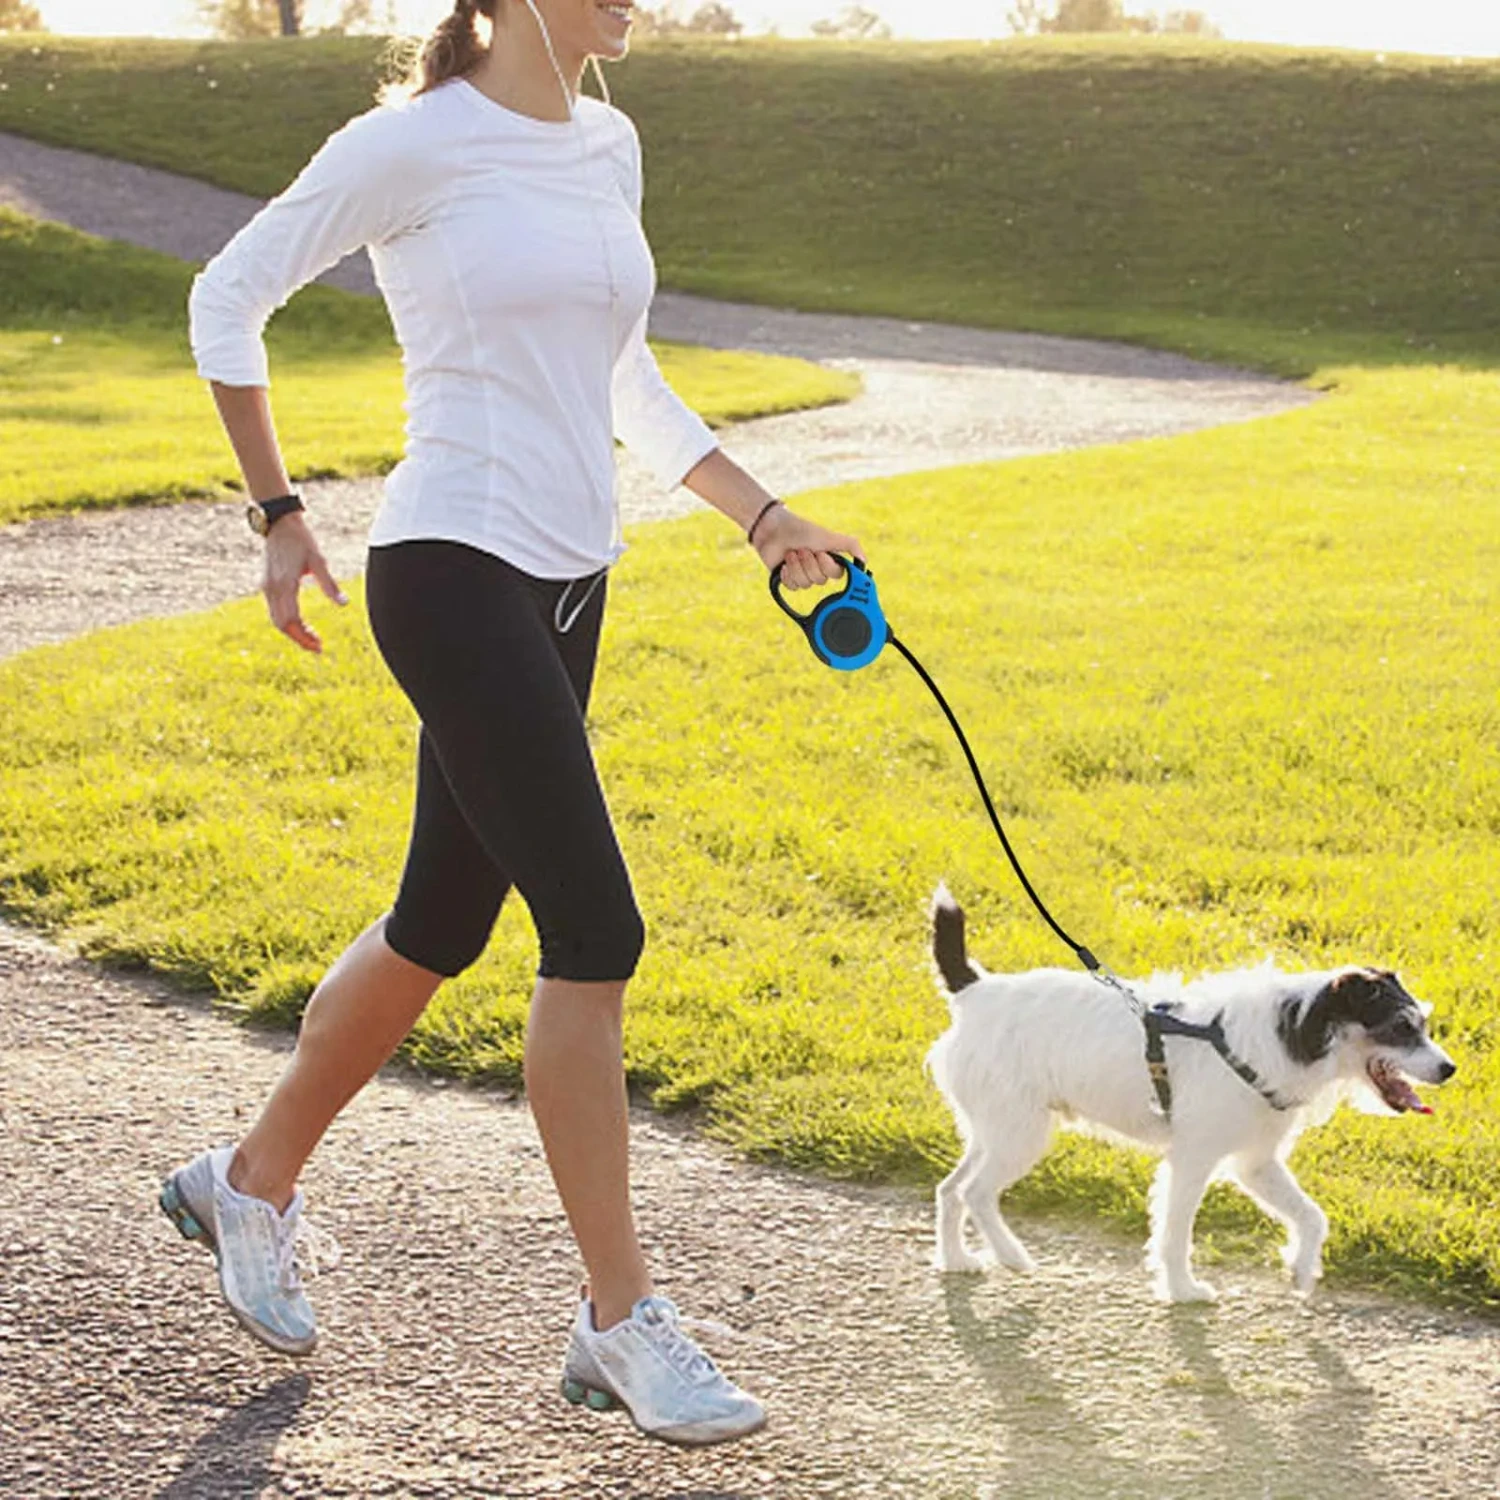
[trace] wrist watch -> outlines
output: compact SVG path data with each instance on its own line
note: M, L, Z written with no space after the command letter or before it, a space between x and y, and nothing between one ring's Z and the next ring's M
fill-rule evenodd
M305 511L305 505L300 494L292 493L259 503L252 499L246 502L245 510L247 521L252 531L263 537L267 535L273 525L284 516L295 511Z

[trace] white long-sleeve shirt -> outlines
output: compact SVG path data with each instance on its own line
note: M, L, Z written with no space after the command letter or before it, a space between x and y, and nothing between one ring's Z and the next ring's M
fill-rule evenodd
M449 538L479 547L540 578L581 577L620 556L612 439L619 437L671 488L717 444L712 432L667 386L645 341L646 315L655 287L654 265L640 223L640 141L628 116L590 97L579 98L572 122L547 122L508 110L461 79L404 102L370 109L334 133L287 189L263 208L195 278L189 301L191 340L199 375L230 386L269 386L263 326L293 292L358 247L366 244L403 353L407 412L405 459L387 477L383 504L369 533L371 546L418 538Z

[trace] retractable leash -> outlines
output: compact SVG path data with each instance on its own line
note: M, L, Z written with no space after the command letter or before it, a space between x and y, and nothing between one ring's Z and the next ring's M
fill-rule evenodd
M833 554L844 569L846 579L840 591L823 599L805 615L793 609L781 595L781 565L771 570L769 585L774 602L801 628L818 659L836 670L855 671L875 661L887 643L895 648L913 668L941 708L962 749L994 831L1020 883L1041 917L1095 979L1117 991L1141 1023L1145 1033L1145 1059L1155 1095L1154 1111L1165 1120L1171 1120L1172 1092L1163 1039L1167 1034L1209 1043L1236 1075L1278 1112L1294 1107L1298 1101L1281 1099L1229 1045L1223 1029L1222 1012L1207 1024L1188 1022L1174 1015L1171 1001L1149 1006L1086 947L1073 940L1049 912L1026 875L1003 828L972 749L958 719L935 682L912 651L894 634L880 607L872 572L856 558Z

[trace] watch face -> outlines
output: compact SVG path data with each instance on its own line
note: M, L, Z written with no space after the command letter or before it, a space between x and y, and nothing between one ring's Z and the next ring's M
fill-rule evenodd
M268 525L265 513L259 505L252 500L247 502L245 507L246 517L251 529L259 536L265 536L268 531Z

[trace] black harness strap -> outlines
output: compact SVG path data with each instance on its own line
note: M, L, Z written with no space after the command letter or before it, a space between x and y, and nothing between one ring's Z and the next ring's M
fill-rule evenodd
M1293 1103L1283 1100L1263 1082L1258 1073L1229 1047L1222 1025L1222 1012L1206 1024L1188 1022L1174 1015L1170 1002L1164 1002L1143 1011L1141 1016L1146 1036L1145 1052L1148 1069L1162 1117L1170 1119L1172 1092L1163 1039L1168 1034L1208 1042L1236 1075L1259 1094L1276 1111L1286 1111Z

